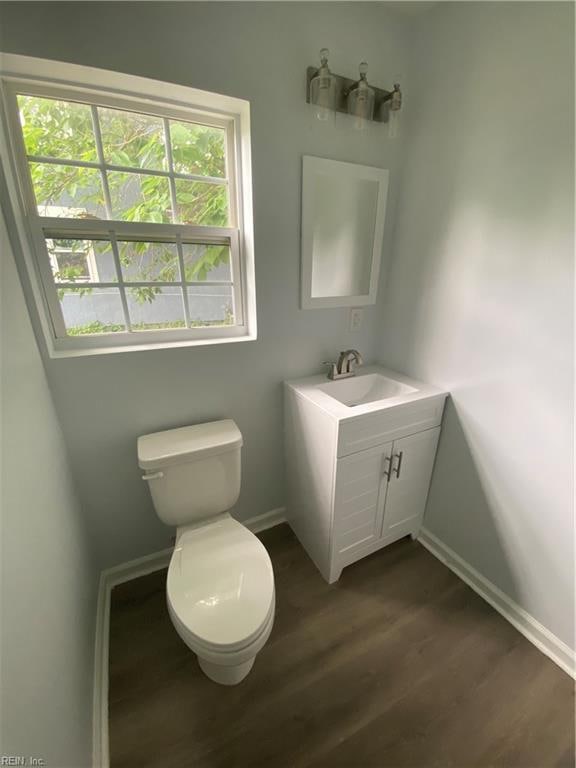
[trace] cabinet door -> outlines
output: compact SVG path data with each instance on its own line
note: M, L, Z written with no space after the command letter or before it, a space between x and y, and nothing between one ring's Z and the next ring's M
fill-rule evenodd
M417 529L425 507L440 429L434 428L394 441L393 449L391 479L388 486L382 532L382 536L405 535Z
M368 545L379 538L382 526L382 520L388 482L388 474L391 466L392 442L342 458L337 461L333 536L334 550L339 553L345 552Z

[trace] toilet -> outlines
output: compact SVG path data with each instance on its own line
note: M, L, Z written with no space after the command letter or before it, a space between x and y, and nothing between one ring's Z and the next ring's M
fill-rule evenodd
M234 685L242 681L251 670L257 654L267 641L273 625L275 609L274 575L269 555L257 537L229 514L240 493L242 436L234 420L221 420L147 435L138 438L138 461L150 490L156 513L163 522L176 528L176 541L167 576L167 603L170 617L177 632L186 645L196 654L200 667L209 678L222 685Z

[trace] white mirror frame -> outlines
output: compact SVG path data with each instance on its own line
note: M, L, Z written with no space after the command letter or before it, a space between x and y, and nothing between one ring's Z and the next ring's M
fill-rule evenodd
M303 156L302 183L302 232L301 255L301 309L308 309L370 305L376 303L380 267L381 261L389 175L389 170L379 168L309 156ZM377 200L369 286L368 294L319 297L312 297L312 277L314 250L314 232L315 196L314 177L318 174L333 176L342 179L375 181L378 185L378 196Z

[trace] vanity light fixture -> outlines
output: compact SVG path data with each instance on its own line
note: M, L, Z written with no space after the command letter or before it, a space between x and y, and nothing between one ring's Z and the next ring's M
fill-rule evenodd
M362 127L369 121L384 123L389 125L389 133L391 137L397 135L398 129L397 115L402 105L402 96L399 83L395 83L391 92L368 83L366 61L359 64L360 78L356 80L332 73L328 66L329 49L323 48L320 52L320 67L310 65L307 69L306 101L315 106L317 119L326 121L332 113L339 112L353 115L356 119L357 126Z

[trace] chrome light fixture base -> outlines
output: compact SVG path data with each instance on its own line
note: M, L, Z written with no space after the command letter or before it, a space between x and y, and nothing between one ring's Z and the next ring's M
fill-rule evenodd
M370 85L375 94L374 112L371 119L375 122L388 123L391 111L398 111L401 107L402 97L399 83L394 84L392 91L376 87L371 83ZM357 84L358 80L331 73L336 82L334 105L334 111L349 115L348 104L348 95L351 89ZM306 71L306 102L312 104L310 84L313 78L317 76L319 70L317 66L309 66Z

